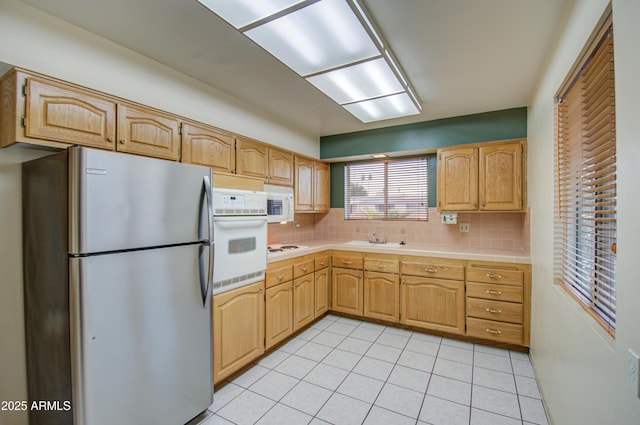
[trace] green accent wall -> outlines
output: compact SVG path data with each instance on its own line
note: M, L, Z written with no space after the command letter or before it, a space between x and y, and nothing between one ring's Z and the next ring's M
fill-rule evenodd
M320 159L328 159L370 154L432 149L441 147L506 139L527 138L527 107L517 108L436 120L404 125L322 137L320 141ZM344 208L344 163L331 163L331 208ZM429 206L436 207L436 156L432 153L429 157Z

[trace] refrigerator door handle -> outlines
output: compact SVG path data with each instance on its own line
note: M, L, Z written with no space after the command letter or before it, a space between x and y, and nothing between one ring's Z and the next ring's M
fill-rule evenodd
M214 264L214 253L215 247L214 236L213 213L213 199L211 182L209 176L204 176L203 180L204 184L207 207L208 235L208 240L205 242L209 249L209 261L206 286L203 292L203 305L205 309L208 309L211 301L211 296L213 284Z

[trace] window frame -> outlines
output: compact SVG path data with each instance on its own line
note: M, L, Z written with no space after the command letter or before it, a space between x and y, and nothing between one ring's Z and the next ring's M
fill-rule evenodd
M615 79L613 57L613 27L610 6L556 95L557 106L555 123L557 127L556 144L556 236L555 274L556 280L611 336L615 337L616 311L616 287L615 266L617 229L615 127ZM598 87L605 87L607 96L597 97L589 90L596 86L593 81L597 81ZM594 105L600 111L611 111L610 115L601 114L597 119L592 119ZM596 121L599 132L607 136L596 135L587 130ZM596 156L589 156L588 150L600 149L601 153ZM591 75L593 69L598 71L596 80ZM598 55L608 55L604 59Z
M369 160L345 163L344 168L344 220L373 221L371 220L386 221L405 221L428 222L429 214L429 159L428 154L399 158L389 158L374 160ZM414 162L423 160L424 164L424 204L424 213L423 217L389 217L390 210L389 209L389 164L396 164L402 162ZM350 212L351 206L350 167L366 165L373 165L375 164L384 164L384 175L382 179L384 182L384 192L383 196L384 200L384 212L382 217L354 217Z

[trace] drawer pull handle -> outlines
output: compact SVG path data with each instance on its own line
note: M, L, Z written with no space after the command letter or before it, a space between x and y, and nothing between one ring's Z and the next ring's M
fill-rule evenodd
M487 328L484 330L488 333L500 335L502 332L500 330Z
M308 267L301 267L301 269L303 272L307 271Z
M320 264L321 266L322 264L322 266L326 264L325 261L321 261Z
M502 312L502 310L499 310L490 308L486 308L486 312L494 314L501 314Z
M352 264L352 261L342 260L342 263L345 264L349 265Z
M487 277L493 279L502 279L502 275L498 274L491 273L487 273L486 276Z
M381 264L376 265L380 268L384 268L382 269L386 268L386 265L382 264Z
M502 292L498 290L486 290L485 292L491 295L502 295Z
M282 274L277 276L276 277L277 280L282 280L284 278L284 274Z
M425 268L425 271L429 273L437 273L437 268Z

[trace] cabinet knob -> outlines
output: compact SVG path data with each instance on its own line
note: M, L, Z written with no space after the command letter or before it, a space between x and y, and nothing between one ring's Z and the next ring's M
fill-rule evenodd
M108 136L110 137L107 137L107 141L110 143L113 143L114 139L112 136Z
M121 139L120 138L119 143L123 145L126 144L126 140L125 139Z

